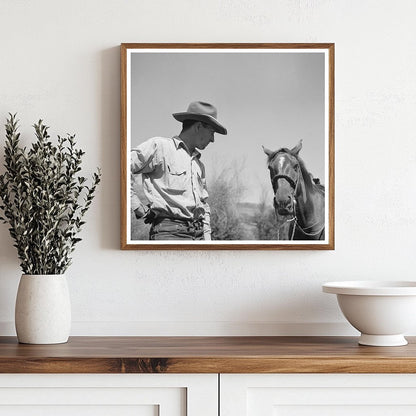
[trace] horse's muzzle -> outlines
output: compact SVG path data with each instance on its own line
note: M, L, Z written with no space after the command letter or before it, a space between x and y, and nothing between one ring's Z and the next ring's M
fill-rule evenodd
M294 214L294 201L291 197L289 200L276 200L276 198L274 198L274 207L278 214L281 215L287 215Z

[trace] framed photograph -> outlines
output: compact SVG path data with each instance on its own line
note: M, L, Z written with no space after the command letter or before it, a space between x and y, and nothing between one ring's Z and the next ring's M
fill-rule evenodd
M250 250L334 250L334 44L307 43L303 44L270 43L264 44L121 44L121 249Z

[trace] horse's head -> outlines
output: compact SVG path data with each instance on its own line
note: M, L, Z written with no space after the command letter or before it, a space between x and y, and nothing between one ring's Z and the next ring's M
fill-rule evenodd
M270 176L274 192L274 205L276 210L279 215L287 215L295 213L296 195L299 187L299 183L301 176L301 169L298 157L298 154L302 147L302 141L300 141L297 146L290 150L286 148L283 148L276 151L272 151L263 147L264 152L268 155L268 167L270 172Z

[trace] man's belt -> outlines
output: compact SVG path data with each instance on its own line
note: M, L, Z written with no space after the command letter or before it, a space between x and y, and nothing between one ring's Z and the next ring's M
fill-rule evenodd
M164 221L167 221L179 224L181 225L185 225L189 228L202 229L203 225L203 221L201 217L201 219L189 219L173 217L163 216L159 216L155 217L151 223L155 226L159 224Z

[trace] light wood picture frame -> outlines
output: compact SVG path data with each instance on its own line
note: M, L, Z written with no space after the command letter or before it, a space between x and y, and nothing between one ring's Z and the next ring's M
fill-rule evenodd
M128 250L331 250L335 249L334 212L335 186L334 171L334 43L328 43L171 43L122 43L121 48L121 249ZM152 182L152 173L148 174L146 184L143 171L132 171L131 155L150 138L161 137L171 141L174 136L180 141L181 124L172 115L187 112L188 104L197 101L213 104L218 111L214 118L229 131L227 135L215 134L215 141L199 152L208 196L204 201L209 212L210 231L204 228L204 236L211 236L211 240L153 240L149 239L149 224L136 217L131 200L131 192L138 195L149 213L154 205L151 190L145 188ZM192 216L192 203L186 203ZM167 210L172 214L169 199ZM190 173L183 170L184 177Z

